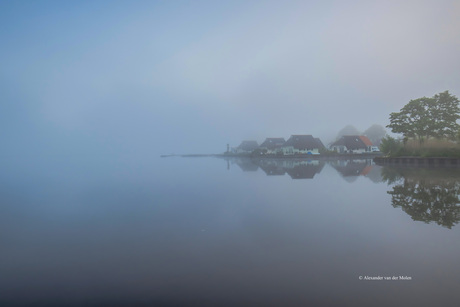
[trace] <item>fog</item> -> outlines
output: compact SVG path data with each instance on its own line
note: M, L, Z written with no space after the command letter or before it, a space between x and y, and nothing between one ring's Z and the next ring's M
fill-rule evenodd
M342 127L351 124L363 131L373 124L388 125L388 113L397 111L410 100L448 90L456 96L460 95L460 4L456 1L122 1L68 3L47 1L25 2L3 1L0 6L2 68L0 72L0 128L3 162L21 161L21 165L34 166L36 159L69 162L77 158L141 162L164 153L217 153L225 151L227 143L236 147L243 139L254 139L261 142L267 137L288 137L292 134L311 134L328 144Z

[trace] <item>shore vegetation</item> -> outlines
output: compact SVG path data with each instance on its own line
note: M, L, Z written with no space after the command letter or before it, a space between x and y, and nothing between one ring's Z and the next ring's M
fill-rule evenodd
M402 135L399 139L387 135L382 141L380 149L385 155L394 157L401 156L428 157L460 157L460 126L457 122L460 117L460 112L459 99L447 91L429 97L424 97L412 100L403 107L399 112L390 113L390 124L386 126L394 133Z

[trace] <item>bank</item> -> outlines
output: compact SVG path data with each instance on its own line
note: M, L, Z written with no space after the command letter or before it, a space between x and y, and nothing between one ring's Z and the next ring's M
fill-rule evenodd
M460 167L460 158L454 157L413 157L409 156L393 157L384 157L380 156L378 157L374 157L373 160L377 165L402 166L421 166L425 167L429 166L440 167Z

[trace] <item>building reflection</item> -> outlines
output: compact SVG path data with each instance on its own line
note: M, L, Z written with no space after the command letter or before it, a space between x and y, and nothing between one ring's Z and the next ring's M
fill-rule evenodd
M339 160L332 160L328 163L348 182L354 182L358 177L363 176L369 179L374 182L381 182L382 180L380 171L381 167L377 166L373 163L372 159L352 159L346 160L343 159Z
M324 161L313 160L311 161L300 161L296 162L292 161L286 161L291 163L287 163L286 167L286 171L292 179L313 179L313 177L321 172L325 164Z
M371 159L329 160L325 159L309 160L285 159L266 159L230 158L226 159L229 166L235 164L244 171L256 171L260 169L268 176L289 176L293 179L312 179L323 170L324 166L328 164L339 173L342 178L348 182L353 183L360 177L366 178L375 183L385 182L391 189L387 192L391 197L391 205L395 208L399 208L406 213L415 221L421 221L425 223L433 223L450 229L460 222L460 169L407 167L406 168L375 165Z
M277 159L257 158L235 157L227 158L227 170L231 165L236 164L239 168L245 172L256 171L260 169L268 176L283 176L287 174L293 179L313 179L315 175L320 173L326 164L330 164L347 182L354 182L358 177L362 176L376 183L382 182L381 167L374 164L372 159L348 159L336 160L314 159L307 160L295 159Z
M440 169L400 168L384 167L382 170L382 176L389 185L393 185L391 190L387 193L391 195L391 203L394 208L400 208L406 213L415 221L421 221L427 223L433 222L437 224L450 229L460 221L460 172L455 169Z
M326 162L318 160L305 160L283 159L260 159L238 158L231 158L226 161L228 161L228 169L230 164L235 164L244 171L256 171L260 168L268 176L283 176L287 174L293 179L312 179L315 175L320 173Z
M259 166L250 159L247 159L241 158L234 161L239 167L240 167L242 171L246 172L250 172L257 171L259 168Z

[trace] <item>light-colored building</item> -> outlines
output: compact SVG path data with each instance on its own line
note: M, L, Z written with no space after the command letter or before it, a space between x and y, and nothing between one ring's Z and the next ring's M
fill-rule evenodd
M365 153L372 152L372 143L366 136L352 135L347 135L342 137L330 145L330 149L339 153L348 153L361 154Z
M318 155L319 153L319 149L320 145L318 141L311 135L292 135L286 142L282 148L283 155L288 155L305 154Z
M282 152L282 147L286 142L284 138L267 138L259 147L261 150L265 150L267 154L276 154L280 152Z

